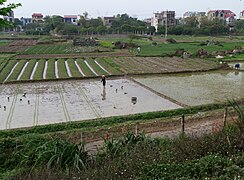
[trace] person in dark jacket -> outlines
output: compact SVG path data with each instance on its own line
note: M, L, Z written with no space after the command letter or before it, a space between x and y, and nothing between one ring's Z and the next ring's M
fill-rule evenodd
M102 75L102 76L101 83L102 81L104 88L106 85L106 80L105 75Z

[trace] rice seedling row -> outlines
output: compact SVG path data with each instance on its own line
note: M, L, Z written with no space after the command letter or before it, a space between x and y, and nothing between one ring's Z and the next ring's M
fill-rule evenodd
M11 60L10 62L9 60L5 68L4 67L0 74L0 82L2 82L6 81L11 74L10 75L11 71L11 70L15 69L13 68L17 66L18 61L16 60Z
M40 59L38 62L38 66L35 73L33 77L33 80L39 80L43 79L43 73L46 60L44 59Z
M67 72L67 73L69 77L73 77L71 73L69 65L66 59L65 61L65 65Z
M21 71L20 72L20 73L17 78L17 81L20 80L27 67L29 63L29 61L27 61L24 65Z
M87 61L88 60L84 60L84 61L88 68L92 71L94 75L98 76L97 72L95 71Z
M119 71L120 67L116 64L115 64L113 60L110 58L99 58L95 60L97 61L97 62L109 72L112 74L116 75L121 74L122 74L120 70Z
M97 74L101 76L102 75L109 75L109 73L108 73L101 68L95 61L94 59L89 59L91 60L88 60L90 66L94 69Z
M48 65L46 75L46 79L56 79L55 72L55 60L53 59L49 59L48 61Z
M17 80L18 77L20 73L27 61L25 60L20 60L18 64L14 70L13 72L8 79L8 81L13 81Z
M82 77L82 75L79 71L75 63L75 60L71 59L68 59L67 62L69 65L71 73L73 77Z
M30 80L31 74L33 71L35 65L37 61L35 60L29 60L29 63L27 67L26 68L26 69L20 79L21 80Z
M65 61L63 59L59 59L58 62L58 68L59 78L68 78L69 77L67 71L65 64Z
M94 74L90 69L85 63L83 59L77 59L77 63L84 73L85 75L89 77L94 76Z

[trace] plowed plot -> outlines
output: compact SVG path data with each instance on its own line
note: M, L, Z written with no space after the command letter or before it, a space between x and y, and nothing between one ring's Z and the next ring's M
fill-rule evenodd
M9 46L32 46L37 44L37 40L18 40L16 41L15 41L9 44Z
M0 51L0 53L5 53L3 52L7 53L22 52L29 48L29 46L1 46Z
M122 58L116 58L114 59L116 63L120 66L120 70L128 74L134 74L155 73L159 73L176 72L197 71L215 69L219 67L219 65L215 62L206 60L198 59L184 59L175 57L173 58L148 57L147 58L141 57L140 57L126 57Z

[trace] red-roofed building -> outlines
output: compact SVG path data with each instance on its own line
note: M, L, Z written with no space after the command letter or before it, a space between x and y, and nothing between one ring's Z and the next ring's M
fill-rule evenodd
M69 23L74 25L78 25L78 22L80 18L80 16L76 15L64 15L64 21L65 23Z
M218 19L223 20L229 25L233 24L234 20L235 22L235 16L237 15L230 10L210 10L207 14L209 20L212 20L217 18Z
M32 16L32 23L44 23L44 16L40 13L33 13Z

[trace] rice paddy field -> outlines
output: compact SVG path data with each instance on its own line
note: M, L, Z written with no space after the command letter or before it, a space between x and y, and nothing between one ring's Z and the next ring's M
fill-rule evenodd
M165 75L161 76L145 77L135 77L135 80L144 85L156 91L177 101L186 105L191 106L207 104L225 102L229 99L239 99L244 98L244 73L236 71L216 71L214 72L189 73Z
M30 127L38 125L50 124L91 119L122 115L127 115L145 112L158 111L181 108L182 107L166 99L160 97L150 91L127 79L119 79L115 80L108 80L106 88L103 88L102 83L98 80L61 81L57 82L33 83L12 84L6 85L0 85L0 130L26 127ZM132 103L132 97L136 97L137 99L136 103Z
M140 45L141 51L138 55L133 49L127 50L113 50L113 41L131 42L129 38L118 38L102 39L100 47L74 47L70 41L48 44L39 44L37 39L10 40L0 41L0 114L1 124L0 129L10 129L40 125L92 119L104 117L133 114L137 113L175 109L185 106L191 106L223 102L228 98L244 98L243 62L240 71L227 70L223 71L213 71L221 68L224 64L219 64L217 60L211 59L189 58L185 59L178 57L158 57L173 53L178 49L183 49L193 54L202 48L210 52L232 50L237 46L244 46L244 42L240 39L231 39L225 41L220 37L221 46L212 45L208 46L200 46L201 42L206 41L207 38L197 37L177 39L177 44L165 44L162 37L155 37L158 46L152 46L152 41L145 39L136 40L132 42ZM100 79L103 74L108 78L107 87L103 90ZM137 97L137 103L133 105L131 97ZM243 54L236 55L240 60ZM27 97L23 97L23 93L27 93Z

